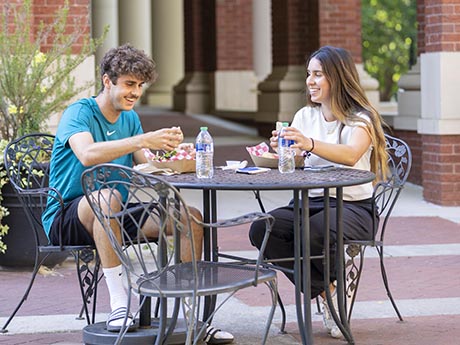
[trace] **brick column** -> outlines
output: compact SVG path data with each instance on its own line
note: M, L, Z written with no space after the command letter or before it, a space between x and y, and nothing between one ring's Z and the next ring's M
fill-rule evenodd
M254 112L257 107L257 97L256 90L257 80L253 68L253 39L252 10L252 1L228 0L224 1L216 1L216 69L213 80L214 84L212 88L215 93L215 100L214 107L211 111L216 114L224 113L226 117L239 118L243 113L246 117L248 112Z
M361 82L371 102L378 108L378 82L370 77L363 69L361 51L361 4L360 0L339 1L333 0L279 0L272 1L273 70L266 80L259 84L258 112L255 119L259 124L261 134L267 134L276 120L291 121L295 111L305 105L305 94L306 60L310 54L321 46L330 45L341 47L349 50L352 54L361 78Z
M438 0L425 0L422 7L424 18L423 52L421 56L421 118L418 122L418 131L422 136L423 196L427 201L442 205L460 206L460 113L458 105L458 91L460 87L460 28L460 6L457 2Z
M258 109L254 119L258 125L259 133L263 136L269 136L277 121L291 121L295 112L305 104L305 81L306 71L305 60L307 55L319 47L318 26L318 12L317 1L293 0L273 0L272 5L272 72L263 82L259 83Z
M370 76L364 69L362 62L361 16L361 0L355 0L342 1L332 0L321 0L319 3L319 18L320 46L329 45L340 47L349 50L351 53L359 74L361 84L365 91L368 98L375 108L379 110L379 100L378 81Z
M424 0L417 0L417 20L418 24L417 43L417 61L405 75L402 75L398 83L397 108L397 115L393 117L390 123L394 130L394 134L407 142L411 148L412 152L412 168L408 180L412 183L422 185L422 151L421 147L422 143L421 135L417 134L418 121L421 117L421 91L420 54L424 52L424 27L425 18L424 13Z
M361 0L349 0L345 1L329 0L322 0L317 3L319 3L319 18L320 46L329 45L340 47L349 50L353 57L355 63L362 63L361 32Z
M173 106L175 110L192 113L209 113L212 108L214 108L210 85L212 74L216 69L216 47L215 0L188 0L184 2L184 28L185 62L185 76L174 88Z

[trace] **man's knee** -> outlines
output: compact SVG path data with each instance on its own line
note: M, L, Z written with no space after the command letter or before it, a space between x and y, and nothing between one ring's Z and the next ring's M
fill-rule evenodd
M193 207L189 207L189 213L198 220L201 221L203 221L203 217L201 213L198 209Z

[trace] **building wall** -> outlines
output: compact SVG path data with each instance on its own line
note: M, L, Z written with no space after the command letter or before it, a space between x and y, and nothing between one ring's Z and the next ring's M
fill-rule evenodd
M425 200L441 205L460 206L460 113L458 109L458 91L460 87L460 37L460 3L456 1L432 0L418 1L418 8L422 21L420 37L424 37L420 47L422 52L420 56L421 70L421 116L418 122L417 132L421 135L422 148L422 177L423 193Z
M90 0L69 0L69 12L66 25L66 30L73 32L79 32L82 34L78 41L73 44L71 48L73 53L80 53L84 39L89 39L91 34L90 7ZM35 25L38 27L42 21L46 25L53 25L55 13L63 8L64 0L32 0L32 13ZM77 85L81 85L94 80L95 62L94 57L90 57L72 73ZM60 113L49 114L48 125L50 131L53 132L56 130L57 124L60 118ZM22 5L23 0L0 0L0 6L17 4ZM94 88L93 88L74 97L74 100L94 94ZM50 48L53 38L51 33L48 42L41 47L42 52L47 52Z
M304 103L305 58L320 46L328 44L341 46L351 51L356 62L361 64L360 17L360 0L338 2L333 0L275 0L271 1L272 71L265 79L259 82L254 76L254 13L248 1L183 0L184 36L184 78L170 90L173 95L179 94L179 110L190 112L207 112L223 116L239 112L243 119L250 119L269 128L277 119L286 120ZM460 205L460 164L459 160L460 134L460 113L457 109L457 91L460 87L460 25L460 1L430 0L417 0L418 36L418 63L408 75L409 82L401 83L405 88L400 95L401 105L391 122L395 134L408 142L413 152L413 168L409 181L423 185L425 200L444 205ZM91 3L107 0L69 0L71 7L71 15L84 21L76 26L69 26L70 30L78 30L91 34ZM49 13L63 4L63 0L34 0L34 9L38 20L49 20ZM361 66L362 83L372 91L374 82L366 77ZM119 6L119 1L111 1L110 6ZM0 0L0 4L19 1ZM135 7L142 6L142 2L137 1ZM77 43L72 49L80 49ZM137 37L141 33L131 32Z

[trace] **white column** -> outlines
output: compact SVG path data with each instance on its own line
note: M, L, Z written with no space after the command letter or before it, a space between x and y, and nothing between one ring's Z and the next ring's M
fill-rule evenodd
M359 76L361 85L365 92L367 97L372 105L380 112L380 107L379 105L380 101L380 97L378 87L379 89L379 84L377 80L373 78L366 72L362 63L357 63L356 66Z
M117 46L119 42L119 37L118 33L119 29L118 24L118 0L91 0L92 12L92 25L93 37L100 37L103 33L105 26L109 26L108 34L105 40L97 50L96 55L96 63L98 64L103 56L109 49Z
M417 131L417 123L421 116L421 89L420 66L420 59L418 59L416 64L404 75L400 79L398 83L399 90L398 91L398 113L393 120L393 127L396 129Z
M271 34L272 30L271 19L271 2L266 0L253 0L253 55L254 71L258 80L263 80L271 73L272 67L272 39Z
M143 50L150 56L152 52L152 41L151 4L151 0L119 0L119 32L120 44L129 43L135 47Z
M443 135L456 135L460 134L460 114L458 105L460 85L460 56L460 52L433 52L421 54L421 119L418 120L418 133L422 134Z
M305 105L306 99L305 86L305 65L289 65L287 66L275 66L269 76L263 81L258 84L258 109L255 118L256 122L274 125L276 121L284 121L291 122L296 111Z
M157 64L157 69L159 76L156 82L147 90L147 103L153 105L171 108L173 103L172 89L184 76L184 33L183 10L183 4L182 0L152 0L152 55Z

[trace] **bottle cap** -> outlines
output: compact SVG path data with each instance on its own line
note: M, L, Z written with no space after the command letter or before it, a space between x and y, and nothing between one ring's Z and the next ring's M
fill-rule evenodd
M201 129L200 130L204 131L209 129L207 128L209 127L204 126L199 128Z
M288 127L289 125L289 123L287 122L283 122L282 125L284 127Z

